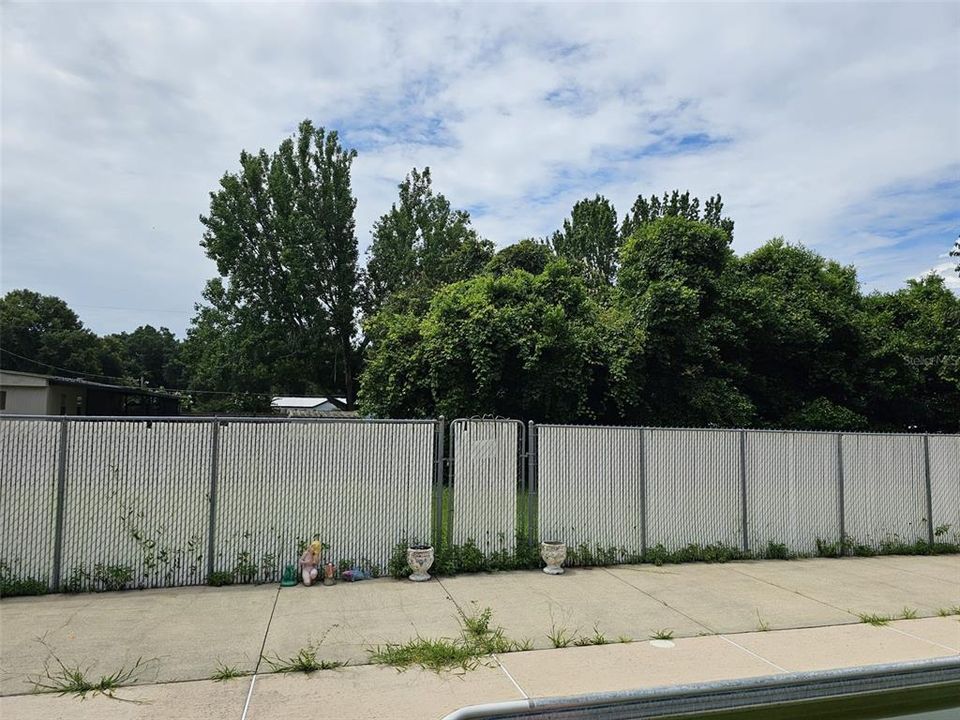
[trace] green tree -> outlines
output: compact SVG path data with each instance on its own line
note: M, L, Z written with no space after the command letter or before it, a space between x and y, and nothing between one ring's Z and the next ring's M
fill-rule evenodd
M577 202L573 207L570 218L564 220L562 229L555 231L550 239L550 243L557 255L583 267L585 277L592 286L599 287L611 285L615 276L618 250L620 243L617 227L617 217L615 207L605 198L598 195L592 199L586 198Z
M548 264L557 257L549 245L532 238L528 238L499 250L484 268L484 272L496 276L504 275L518 269L537 275L543 272Z
M414 296L424 300L435 288L471 277L481 271L493 254L493 243L481 238L471 226L469 213L452 209L450 203L442 194L433 191L429 166L420 173L415 167L399 186L399 199L374 225L366 270L366 294L365 311L371 316L391 298L401 295Z
M139 327L131 333L124 332L103 337L104 344L116 342L116 350L123 359L122 374L137 382L141 381L151 387L181 388L186 381L186 370L180 358L180 343L170 330L164 327L157 329L150 325L144 325Z
M220 276L209 283L203 294L210 310L194 322L206 324L203 332L194 332L192 358L209 346L213 356L233 365L226 373L257 386L290 391L295 386L315 391L333 389L346 395L348 404L353 404L355 373L359 359L354 344L357 297L357 245L350 174L355 151L342 149L336 132L327 132L305 119L294 138L284 140L274 154L241 152L239 172L224 174L218 190L210 194L210 212L200 218L205 228L202 244L208 256L216 262ZM231 336L231 354L222 355L222 345L211 328Z
M461 417L482 414L494 414L523 419L570 422L595 418L597 409L591 405L600 365L598 306L590 298L582 281L564 261L553 261L538 276L519 269L500 276L483 275L441 288L433 297L423 318L411 312L384 311L374 319L378 325L361 381L360 409L375 416L434 416Z
M677 215L668 215L643 224L634 231L622 249L616 304L631 321L636 335L632 339L621 334L621 344L631 349L618 357L612 392L621 415L628 421L662 425L741 425L751 422L755 411L750 400L740 389L742 339L729 311L735 299L734 267L729 235L724 230Z
M677 189L670 193L664 192L662 199L654 195L647 199L639 194L631 209L624 217L620 230L621 237L624 241L643 225L664 217L680 217L694 221L700 221L712 227L721 229L732 239L734 223L732 219L722 216L723 204L720 194L707 199L701 215L700 198L692 197L688 190L681 194Z
M5 369L64 376L104 373L104 361L117 360L103 346L95 334L84 327L76 313L61 299L25 289L9 291L0 301L0 365Z
M890 293L873 293L864 299L866 310L864 323L870 350L867 365L860 373L867 386L865 396L868 414L873 428L895 430L918 430L932 432L958 432L960 426L960 299L947 288L942 277L932 274L918 280L909 280L906 288Z
M790 245L778 237L743 257L739 263L740 276L735 317L748 344L744 356L748 369L742 384L757 407L759 422L770 426L825 430L856 430L868 427L863 400L865 363L870 348L862 328L862 299L854 268L833 262L802 246Z
M951 249L950 254L951 257L957 257L958 261L955 270L959 276L960 274L960 238L959 236L955 243L953 249Z

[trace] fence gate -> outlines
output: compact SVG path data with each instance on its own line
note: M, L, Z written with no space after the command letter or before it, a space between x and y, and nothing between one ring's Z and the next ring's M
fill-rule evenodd
M525 427L520 421L504 419L456 419L450 425L451 441L452 484L444 490L446 507L452 508L452 519L449 512L445 539L459 545L471 540L487 554L501 550L514 552L518 527L518 515L526 504L519 501L524 491L523 452L525 440Z

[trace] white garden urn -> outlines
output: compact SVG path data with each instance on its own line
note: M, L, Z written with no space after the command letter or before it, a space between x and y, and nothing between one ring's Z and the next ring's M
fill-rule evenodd
M407 548L407 556L408 564L413 573L409 576L409 580L417 582L421 582L429 580L431 576L427 573L434 561L434 550L432 546L428 545L414 545Z
M562 542L545 541L541 543L540 550L541 556L547 566L542 569L544 573L555 575L563 574L564 572L562 565L567 556L566 544Z

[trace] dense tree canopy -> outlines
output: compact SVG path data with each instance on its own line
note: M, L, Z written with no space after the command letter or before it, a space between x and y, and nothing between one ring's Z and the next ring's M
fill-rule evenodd
M24 289L9 291L0 301L0 363L7 369L58 375L100 374L119 365L121 359L105 348L96 335L84 327L78 317L63 300Z
M16 289L0 299L0 364L3 368L83 376L165 388L189 388L197 410L268 411L272 394L343 394L371 416L414 417L498 415L536 421L696 426L750 426L831 430L960 431L960 299L940 276L925 276L894 292L863 294L855 270L778 237L739 258L731 249L734 225L718 194L704 201L680 191L638 197L620 223L612 202L599 195L578 201L558 231L545 240L525 239L497 250L472 227L470 216L433 189L430 168L414 169L400 182L397 200L375 223L365 269L359 269L351 175L355 152L342 148L337 135L306 122L274 152L241 153L239 170L224 174L204 216L202 245L219 272L208 284L185 340L150 325L99 338L58 298ZM960 258L960 238L950 254Z
M483 275L442 288L433 297L423 318L410 313L383 313L375 319L377 342L372 343L363 377L360 404L364 412L376 415L423 417L437 413L452 417L491 414L551 421L593 418L590 402L591 390L602 360L598 353L598 307L589 297L582 281L564 261L553 261L537 275L519 269L499 276Z

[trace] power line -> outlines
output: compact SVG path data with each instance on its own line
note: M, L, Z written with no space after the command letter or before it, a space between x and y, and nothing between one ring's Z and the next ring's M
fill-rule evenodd
M127 379L123 377L78 371L67 368L57 366L20 355L4 348L0 348L1 352L31 363L43 368L48 368L77 375L123 381ZM150 389L189 394L241 395L273 397L273 393L241 391L221 391L173 388L148 388ZM134 388L137 386L128 386Z
M104 306L92 305L74 304L73 307L92 309L110 310L119 311L148 312L156 312L189 315L195 311L148 308L139 308L115 306Z

